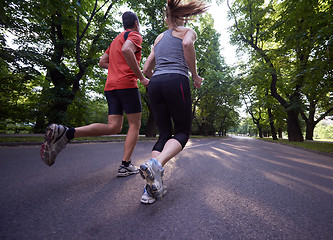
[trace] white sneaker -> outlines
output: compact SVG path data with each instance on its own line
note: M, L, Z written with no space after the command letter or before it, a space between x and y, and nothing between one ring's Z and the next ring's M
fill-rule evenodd
M131 163L130 163L128 167L123 166L125 165L120 165L118 169L118 173L117 176L120 177L125 177L130 175L139 173L139 168L135 166Z
M64 148L65 148L67 144L69 141L66 136L66 132L68 131L68 127L61 125L54 124L50 124L46 129L46 133L44 138L44 142L41 147L40 150L41 157L44 162L49 166L52 166L55 162L56 157L59 152Z
M143 179L146 179L147 184L146 188L145 188L150 196L156 199L162 199L163 195L163 184L162 179L164 171L164 170L161 164L154 158L152 158L144 163L144 164L140 165L140 173Z
M149 185L146 185L144 188L143 193L141 199L141 203L147 204L151 204L155 202L156 200L155 198L149 195L146 189ZM163 184L163 196L165 196L167 192L167 190L165 186Z

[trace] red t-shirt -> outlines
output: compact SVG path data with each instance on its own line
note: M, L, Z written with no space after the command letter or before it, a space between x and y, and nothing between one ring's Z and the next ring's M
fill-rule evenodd
M127 63L123 55L122 51L122 47L125 41L124 35L127 30L118 35L112 42L109 47L105 52L105 53L109 55L109 59L108 74L107 79L104 90L107 91L118 89L138 88L137 80L138 80L135 74L130 68ZM136 59L139 65L141 58L141 51L142 37L139 33L135 31L131 31L128 35L127 40L129 40L139 49L135 54Z

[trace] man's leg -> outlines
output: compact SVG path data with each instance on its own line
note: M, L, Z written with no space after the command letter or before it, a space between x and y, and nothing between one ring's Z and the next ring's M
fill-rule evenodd
M129 124L129 128L124 145L124 153L122 163L119 167L118 170L118 177L125 177L130 175L139 173L139 169L131 163L131 156L138 140L140 126L141 124L141 113L135 113L133 114L127 114L127 116Z
M75 138L80 137L101 136L104 135L111 135L119 133L122 129L123 117L122 115L109 115L108 118L108 124L96 123L91 124L86 126L75 128L75 132L74 136Z
M61 125L53 124L49 125L46 131L44 143L42 145L40 149L41 158L47 165L51 166L53 165L58 154L67 144L71 140L75 137L85 137L94 136L109 135L119 133L122 127L123 117L122 115L109 115L108 120L108 124L104 124L96 123L89 125L81 127L75 128L69 128L65 126Z
M124 150L123 161L129 162L132 154L137 143L139 135L139 132L141 124L141 113L134 113L132 114L127 114L128 124L129 122L129 128L124 145Z

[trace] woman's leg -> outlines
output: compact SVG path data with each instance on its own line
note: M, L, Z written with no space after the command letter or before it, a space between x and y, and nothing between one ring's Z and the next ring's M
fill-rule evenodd
M150 99L152 111L159 131L159 139L155 144L153 148L152 157L155 158L163 149L165 144L172 136L172 126L171 117L168 106L164 98L163 93L163 80L165 80L162 76L152 77L148 90L149 98Z
M170 81L166 82L162 89L163 89L166 102L168 106L168 111L174 123L175 129L175 134L173 138L168 140L160 154L156 154L156 159L164 166L169 160L180 152L185 146L189 138L191 127L192 118L191 111L191 101L190 88L188 78L180 75L170 74Z
M163 166L172 158L178 154L183 149L181 144L180 144L178 140L174 139L169 139L165 145L163 150L156 158L162 165Z

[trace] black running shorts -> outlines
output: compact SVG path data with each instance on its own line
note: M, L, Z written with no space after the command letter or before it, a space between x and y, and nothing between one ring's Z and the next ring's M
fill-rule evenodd
M127 113L125 114L140 113L142 110L141 100L140 93L138 89L139 88L133 88L129 89L118 89L104 92L108 103L108 115L123 115L123 112Z

